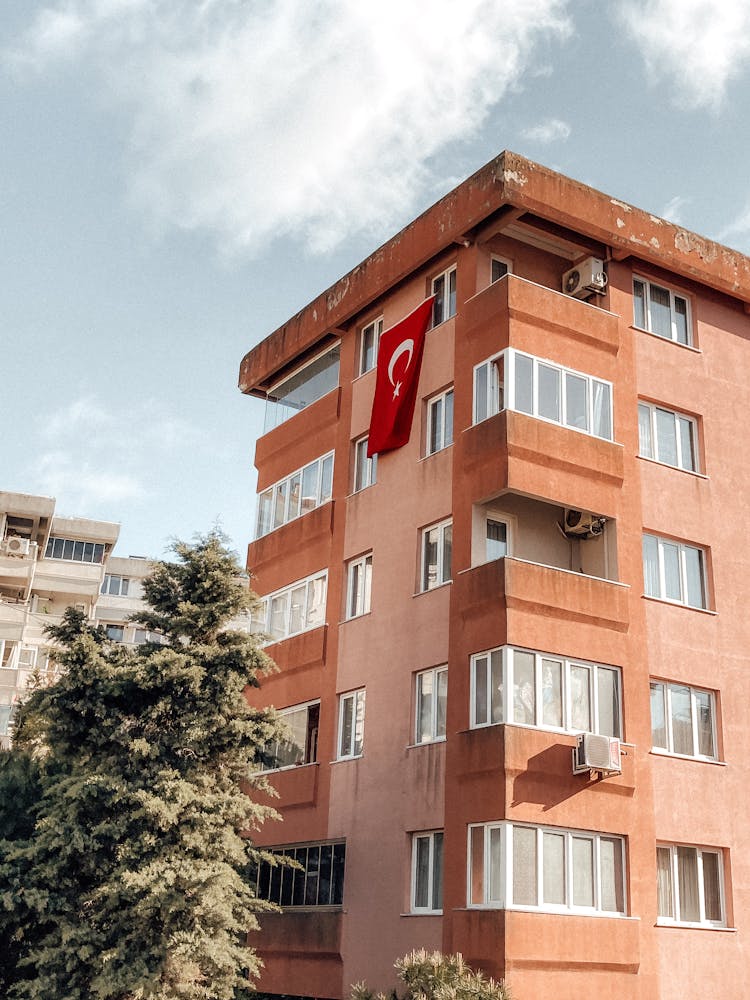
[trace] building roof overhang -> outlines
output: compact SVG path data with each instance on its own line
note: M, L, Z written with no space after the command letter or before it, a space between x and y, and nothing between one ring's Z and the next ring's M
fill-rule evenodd
M620 261L632 256L740 300L750 312L750 257L610 196L509 151L504 151L423 213L244 356L240 367L239 386L242 392L263 396L293 359L298 362L332 330L342 328L375 301L454 244L465 245L480 235L484 239L500 231L547 249L572 262L592 253Z

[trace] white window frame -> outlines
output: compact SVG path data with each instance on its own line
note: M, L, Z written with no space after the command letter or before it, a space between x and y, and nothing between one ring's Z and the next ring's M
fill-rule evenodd
M473 384L473 420L475 424L496 415L503 409L524 413L537 419L603 440L613 441L614 408L613 403L613 384L608 380L561 365L553 361L511 348L505 350L484 360L474 367ZM558 414L557 418L542 413L539 385L540 370L554 372L558 378ZM569 422L567 382L569 380L582 380L585 384L585 428ZM530 407L523 406L517 398L516 374L519 368L519 361L531 363L531 400ZM608 399L606 433L599 433L595 430L597 423L596 386L601 387L599 397ZM487 388L487 406L480 409L477 389L480 375Z
M105 631L108 640L117 643L124 643L126 634L126 624L122 622L102 622L101 624ZM109 629L116 630L122 634L116 638L110 634Z
M37 661L38 647L21 644L19 649L18 658L18 665L19 669L33 670L36 666Z
M633 274L633 326L667 340L687 346L693 346L693 326L691 312L691 304L688 296L669 287L650 280L640 275ZM652 288L657 288L669 294L670 324L670 337L666 336L655 329L652 317ZM686 339L682 341L676 319L677 313L676 303L677 299L685 304L685 321ZM644 314L641 320L636 311L639 298L636 294L636 283L643 287L643 310Z
M453 386L427 399L427 409L425 455L429 456L443 450L453 444L454 396ZM433 448L433 439L435 439L435 445ZM447 418L450 411L450 419Z
M357 759L363 756L364 748L364 735L366 696L366 690L362 688L339 695L339 707L337 757L338 761ZM350 718L350 739L345 743L345 735L348 715Z
M257 494L256 513L256 540L269 534L288 523L326 503L331 499L334 467L334 452L331 451L315 459ZM304 496L305 475L314 468L315 483L311 496ZM295 503L293 495L295 479L298 483L298 495ZM282 519L276 524L276 513L280 506L282 513ZM327 464L329 472L325 471Z
M431 294L437 296L436 285L443 279L443 292L442 303L437 297L433 305L432 328L436 327L456 315L457 309L457 266L454 264L432 278L431 285ZM452 296L450 291L451 279L453 277L454 287Z
M280 720L286 725L285 720L292 715L305 712L305 746L301 747L303 759L300 761L278 766L263 766L261 769L264 773L291 769L317 762L318 740L318 733L317 729L308 752L308 743L311 739L310 732L310 709L318 707L318 727L319 725L319 713L321 701L317 699L278 710L277 714ZM276 752L280 743L289 743L289 740L276 739L272 745Z
M672 906L672 915L658 912L662 905L661 894L657 891L657 924L693 927L726 927L726 900L724 878L724 851L720 848L660 842L657 846L657 870L659 872L658 851L669 851L669 890ZM680 850L687 850L695 852L699 915L699 920L682 920L677 916L681 913L680 882L678 864ZM715 920L707 917L706 910L704 868L704 858L707 854L716 858L718 898L721 914L720 919Z
M484 824L471 824L468 828L467 873L467 907L473 909L502 909L614 917L627 915L627 876L625 838L620 835L574 829L498 821ZM516 830L535 830L534 844L536 861L534 883L536 903L514 902L514 834ZM544 856L545 835L563 839L563 902L544 902ZM622 900L622 909L604 908L602 884L602 842L616 842L619 847L619 869L622 883L614 889ZM592 878L589 884L593 900L593 905L576 904L572 898L575 886L573 845L576 840L591 843ZM475 860L472 853L477 848L475 831L481 831L481 872L474 877ZM481 873L481 899L475 899L473 891ZM499 843L499 857L492 857L491 845ZM612 873L617 875L617 864Z
M687 757L701 760L714 761L718 760L717 720L716 711L717 700L715 691L686 684L655 679L650 680L651 699L652 747L655 751L681 757ZM677 689L687 690L690 701L690 723L692 752L688 753L675 750L673 698ZM712 752L708 755L700 752L700 735L698 721L701 708L699 701L701 696L705 696L709 708ZM654 699L657 689L664 717L665 745L655 742L655 721L653 715Z
M504 558L512 555L513 538L515 528L516 518L503 512L485 509L483 512L484 540L484 562L496 561L494 559ZM489 522L505 525L506 539L505 543L506 551L502 556L496 556L490 557L488 550L489 539L487 535L488 526Z
M682 542L648 532L643 532L643 557L644 591L646 596L681 606L704 610L709 609L709 594L707 564L707 550L702 547ZM667 596L665 550L667 546L677 547L678 553L680 599ZM702 603L698 604L689 602L687 564L688 552L698 552L702 594ZM649 539L656 542L657 567L658 572L657 593L650 592L649 576L646 571L646 549L650 544Z
M17 658L21 644L16 640L4 639L0 639L0 668L5 669L16 669L17 665Z
M410 907L411 913L422 914L441 914L443 902L443 882L444 836L443 831L435 831L412 833L411 895ZM422 894L420 891L418 859L420 842L426 842L427 850L427 873L428 883L425 887L427 900L426 905L419 905L417 901Z
M474 729L501 724L519 725L556 732L577 733L589 731L622 739L623 727L622 700L622 672L619 667L513 646L507 645L475 653L470 657L470 728ZM517 694L514 662L516 653L533 656L533 723L517 718ZM545 703L545 667L560 664L560 697L562 712L562 725L552 725L544 721ZM600 703L600 671L611 673L617 697L617 712L613 714L613 732L602 733L602 707ZM573 695L576 679L587 670L587 699L591 728L585 729L573 725L574 712ZM497 680L498 674L502 688L499 697L493 689L493 675ZM481 691L484 692L484 705L479 705Z
M509 274L513 274L513 266L511 260L493 252L490 257L490 283L493 284L505 277ZM506 269L505 273L497 277L493 277L494 266L495 262L505 266Z
M101 595L124 597L129 596L129 592L130 578L121 576L117 574L105 574L100 590Z
M452 560L452 520L450 518L425 527L421 531L420 558L420 592L426 592L437 588L451 582L451 566L446 567L446 534L450 529L451 537L451 562ZM437 550L436 579L430 584L429 577L429 568L427 564L427 553L428 535L433 531L438 531Z
M360 337L359 375L362 375L369 371L373 370L377 365L377 360L380 336L382 336L384 323L384 317L381 315L361 328ZM367 352L366 347L368 335L372 335L372 363L368 365L366 356Z
M50 536L47 542L44 558L70 562L79 562L95 564L99 565L103 563L107 554L107 547L102 543L83 540L66 538L62 536Z
M378 457L377 453L370 457L367 456L367 450L369 434L354 440L353 483L352 492L357 493L375 484L377 480L377 463Z
M698 441L698 428L696 419L688 415L657 404L639 400L638 405L639 431L639 456L684 471L699 473L700 469ZM669 461L660 454L658 424L659 414L666 414L671 418L674 426L674 434L676 462ZM685 456L682 436L680 432L681 425L687 424L692 452L691 456ZM648 440L645 439L644 424L648 427Z
M282 424L338 387L340 383L340 356L341 342L337 341L321 350L300 365L269 388L266 394L266 409L264 421L264 434L274 429ZM304 371L312 366L322 358L336 352L336 382L314 398L307 400L302 407L289 407L285 400L289 397L278 398L275 394Z
M429 743L446 741L447 689L448 669L447 664L418 672L415 676L414 741L414 745L424 745ZM429 694L430 703L428 711L429 735L423 737L421 724L423 720L422 706L423 704L422 691L426 677L430 678L432 690ZM441 722L440 704L441 696L441 686L444 686L443 698L444 702Z
M327 570L323 570L260 598L259 603L252 616L252 631L265 633L267 644L278 642L321 626L325 624L326 618L327 584ZM283 634L274 637L271 629L272 621L272 608L274 600L286 596L285 629ZM302 628L292 630L292 593L305 586L305 601ZM321 620L310 621L311 592L314 596L314 587L317 582L322 582L322 595L319 605L322 609ZM317 606L313 602L312 607Z
M372 567L372 551L347 562L347 582L345 620L350 620L369 613L371 609Z

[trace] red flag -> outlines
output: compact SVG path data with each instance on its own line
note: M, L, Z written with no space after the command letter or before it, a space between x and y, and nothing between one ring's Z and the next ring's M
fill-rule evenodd
M403 320L381 335L378 351L376 386L370 424L367 457L401 447L409 441L416 399L426 331L432 312L434 296L427 299Z

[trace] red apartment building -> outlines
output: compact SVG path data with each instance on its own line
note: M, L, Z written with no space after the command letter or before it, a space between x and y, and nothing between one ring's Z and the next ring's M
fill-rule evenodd
M392 961L416 946L461 952L471 964L508 981L517 1000L740 998L750 996L750 725L750 632L747 529L748 444L735 418L750 411L750 259L507 151L455 189L247 354L241 365L240 389L268 401L266 431L257 443L258 521L247 562L263 604L258 617L279 670L252 696L283 711L293 738L268 752L283 822L264 825L259 840L298 858L299 871L261 870L258 892L284 906L251 939L266 964L259 988L268 993L340 999L362 978L377 989L393 985ZM436 296L409 443L374 460L366 457L379 336L432 294Z

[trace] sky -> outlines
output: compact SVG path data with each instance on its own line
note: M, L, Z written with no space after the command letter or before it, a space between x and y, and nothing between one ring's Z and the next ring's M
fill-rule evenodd
M740 0L461 0L202 0L0 0L0 490L55 496L58 513L120 522L117 554L161 558L171 540L221 527L244 560L255 514L254 447L263 425L264 403L237 390L239 363L246 352L440 197L504 149L510 149L616 197L750 254L750 1Z

